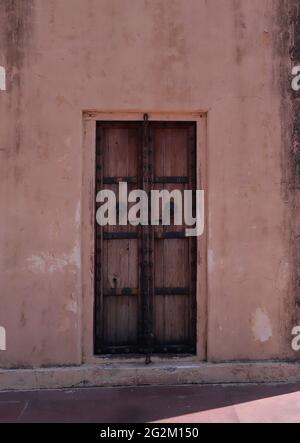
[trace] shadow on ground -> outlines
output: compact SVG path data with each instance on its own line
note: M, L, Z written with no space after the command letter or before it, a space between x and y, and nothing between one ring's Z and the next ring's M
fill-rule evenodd
M300 384L263 384L257 385L250 384L246 385L203 385L169 386L120 387L110 388L86 388L67 390L51 390L12 392L0 392L0 422L88 422L111 423L121 422L125 423L148 422L295 422L300 421Z

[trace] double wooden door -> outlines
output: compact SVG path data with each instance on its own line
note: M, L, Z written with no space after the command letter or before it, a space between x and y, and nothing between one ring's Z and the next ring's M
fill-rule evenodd
M194 353L196 332L196 237L186 237L184 224L180 226L174 224L174 204L171 199L170 209L171 225L140 226L124 225L107 225L102 227L96 224L95 235L95 354L130 353ZM135 189L143 189L150 195L151 190L180 190L196 188L196 126L194 122L166 122L148 121L146 115L143 121L125 122L97 122L96 139L96 193L102 189L111 189L118 195L119 182L127 182L128 192ZM152 211L149 206L149 218Z

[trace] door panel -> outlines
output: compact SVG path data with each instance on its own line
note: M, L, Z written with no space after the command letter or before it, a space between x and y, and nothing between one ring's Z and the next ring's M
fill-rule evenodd
M171 226L159 226L154 228L158 237L155 241L154 266L155 281L154 314L154 341L156 350L164 352L171 352L174 348L177 352L184 351L194 352L195 335L195 327L191 313L194 306L195 293L191 280L191 266L195 266L195 239L186 237L176 238L168 238L168 234L181 234L184 228L183 205L181 210L183 223L181 226L174 225L174 212L180 209L173 203L171 222ZM158 190L164 189L169 191L178 190L182 192L186 189L195 189L195 172L191 166L196 161L195 154L195 129L191 123L153 123L154 153L154 188Z
M96 224L95 300L96 353L107 353L136 351L139 339L139 311L140 273L138 227L118 225L108 225L101 227ZM141 131L140 124L116 122L97 124L96 177L96 191L107 189L114 191L118 201L118 181L128 181L128 192L138 187L138 168ZM95 205L97 210L100 205Z
M103 151L103 168L107 177L137 176L138 168L138 151L140 147L139 138L138 134L140 129L134 124L115 123L113 127L108 127L111 125L103 125L105 149Z
M107 353L195 352L196 310L196 295L195 291L196 273L196 238L184 236L185 225L174 226L174 211L179 209L171 201L171 226L109 226L101 227L96 224L95 287L95 350L96 354ZM196 156L195 152L196 130L194 122L154 122L97 122L96 153L96 191L103 189L112 189L118 196L118 182L127 181L129 193L131 189L144 189L150 197L151 190L180 190L196 188Z
M136 297L121 295L108 296L104 295L104 300L103 307L105 314L103 317L104 326L103 337L103 341L108 348L109 353L109 347L112 347L110 351L113 352L117 352L119 346L121 352L127 352L127 346L135 345L138 329L138 324L137 320L138 316L138 301Z

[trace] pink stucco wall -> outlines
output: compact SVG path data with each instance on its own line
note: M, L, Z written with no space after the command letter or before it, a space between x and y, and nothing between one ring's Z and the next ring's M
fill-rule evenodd
M7 91L0 91L0 323L7 330L7 351L0 353L0 368L78 364L82 362L83 310L82 239L82 229L86 221L82 215L83 127L83 110L120 112L125 111L189 112L201 110L207 113L207 281L207 357L209 361L263 359L298 359L299 355L291 349L291 328L297 324L294 283L295 260L291 242L293 231L291 207L294 201L286 179L286 152L291 118L289 103L281 88L289 89L288 78L282 76L289 70L288 35L284 41L285 30L281 15L287 2L264 0L27 0L2 0L0 8L0 64L7 69Z

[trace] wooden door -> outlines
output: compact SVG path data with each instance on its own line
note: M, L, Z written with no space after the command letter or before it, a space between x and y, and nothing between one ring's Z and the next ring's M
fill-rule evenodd
M100 227L96 224L95 239L95 354L130 353L195 353L196 316L196 237L185 237L185 225L174 226L174 202L171 200L171 226L143 226L121 225ZM144 189L150 195L151 190L173 190L196 189L196 127L194 122L145 122L97 122L96 151L96 192L102 189L112 189L118 196L118 182L127 182L129 192L134 189Z

